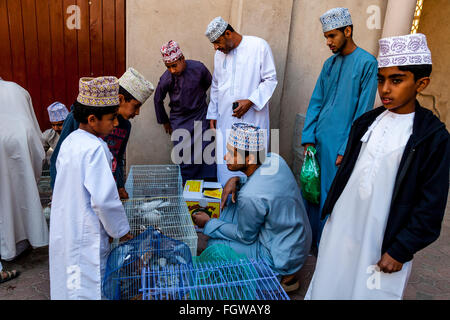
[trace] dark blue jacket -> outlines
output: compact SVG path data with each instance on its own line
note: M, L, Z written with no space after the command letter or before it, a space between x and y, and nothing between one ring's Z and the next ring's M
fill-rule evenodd
M444 125L432 112L422 107L416 102L416 107L412 134L405 148L396 177L389 215L383 241L381 254L387 253L396 260L402 263L412 260L414 254L432 243L439 237L446 206L449 184L450 148L449 134ZM344 157L333 182L324 205L322 213L322 218L332 213L335 204L347 184L356 162L362 145L361 139L375 119L386 109L382 106L364 114L353 123Z

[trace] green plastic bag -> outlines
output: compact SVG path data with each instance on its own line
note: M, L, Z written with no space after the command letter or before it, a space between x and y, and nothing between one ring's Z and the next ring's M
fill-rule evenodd
M308 146L305 156L304 162L301 170L300 179L301 189L303 197L310 202L315 204L319 204L320 198L320 168L317 160L315 156L317 151L314 147Z

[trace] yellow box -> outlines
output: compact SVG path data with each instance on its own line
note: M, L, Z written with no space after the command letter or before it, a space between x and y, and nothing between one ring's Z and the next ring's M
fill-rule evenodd
M222 191L222 186L218 183L205 182L202 180L187 180L184 188L183 195L190 213L191 215L196 213L198 211L204 211L212 218L219 218L221 212L220 207ZM201 231L202 229L198 227L194 224L196 230Z

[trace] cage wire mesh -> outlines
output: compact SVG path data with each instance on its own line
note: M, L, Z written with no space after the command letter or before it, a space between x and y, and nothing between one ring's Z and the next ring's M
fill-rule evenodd
M130 198L141 198L159 196L182 196L182 179L179 165L133 165L130 169L125 185L125 186Z
M132 234L136 235L144 231L150 226L160 230L162 234L175 240L184 242L190 249L191 255L195 256L197 252L198 237L196 232L188 209L183 197L178 196L172 197L159 197L135 199L123 200L123 204ZM114 241L113 246L117 245L117 240Z
M288 296L281 286L277 278L265 261L242 258L237 260L229 260L206 262L197 262L193 264L182 264L172 265L157 269L148 267L144 267L142 274L142 300L149 300L289 300Z
M141 291L142 270L148 268L152 270L157 270L175 265L188 264L192 264L192 259L189 247L184 243L165 236L158 230L149 225L146 230L131 240L117 245L110 253L106 264L105 273L102 283L102 293L107 299L114 300L142 300L142 295Z

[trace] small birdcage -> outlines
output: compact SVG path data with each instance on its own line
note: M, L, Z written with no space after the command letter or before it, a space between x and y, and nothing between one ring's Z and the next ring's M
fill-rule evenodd
M141 198L159 196L182 196L182 179L179 165L133 165L130 169L125 185L125 186L130 198Z
M136 235L144 231L150 226L160 230L162 234L173 239L181 241L185 243L190 249L193 257L197 254L198 237L196 232L188 209L183 197L178 196L172 197L159 197L135 199L124 200L123 204L132 233Z
M38 182L38 188L41 204L43 211L43 213L48 223L49 223L50 215L50 211L51 199L52 191L50 181L50 174L49 170L43 170L40 178Z
M281 286L276 276L264 261L244 258L236 260L227 260L208 262L196 262L192 264L182 264L172 265L160 268L153 268L145 266L142 273L142 300L149 300L289 300L288 296Z
M170 266L184 264L192 264L192 259L189 247L184 243L165 236L158 230L149 225L146 230L131 240L117 245L113 248L108 257L102 284L102 293L107 299L114 300L142 300L141 288L142 270L146 268L156 270Z

